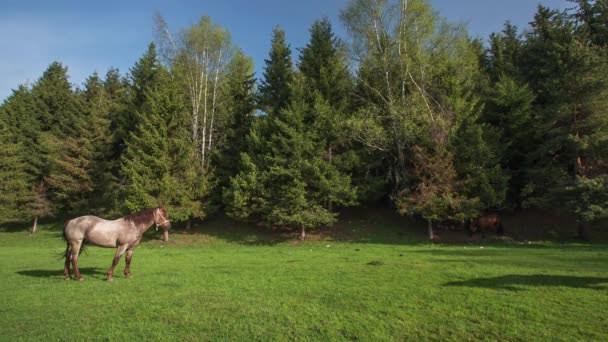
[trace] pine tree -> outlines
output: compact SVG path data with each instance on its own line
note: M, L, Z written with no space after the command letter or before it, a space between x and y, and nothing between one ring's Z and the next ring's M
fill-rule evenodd
M291 51L285 40L285 31L277 26L273 31L273 36L269 55L269 59L265 59L265 68L262 82L259 88L259 105L262 110L270 115L277 113L288 106L291 94L289 85L293 78L293 66L291 56Z

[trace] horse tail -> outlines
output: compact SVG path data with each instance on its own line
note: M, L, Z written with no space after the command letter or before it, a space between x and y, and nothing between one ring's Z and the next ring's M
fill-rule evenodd
M63 232L62 235L63 239L66 243L66 247L65 251L60 257L60 258L67 257L68 253L70 250L70 244L67 238L66 231L66 229L70 221L71 220L67 220L64 224L63 228Z

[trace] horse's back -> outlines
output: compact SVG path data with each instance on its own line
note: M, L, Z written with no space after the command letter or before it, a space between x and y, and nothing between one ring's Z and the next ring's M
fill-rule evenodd
M116 222L120 220L107 220L91 215L82 216L69 221L65 228L65 235L67 240L85 240L97 245L104 247L115 247L117 238L120 231L120 225Z

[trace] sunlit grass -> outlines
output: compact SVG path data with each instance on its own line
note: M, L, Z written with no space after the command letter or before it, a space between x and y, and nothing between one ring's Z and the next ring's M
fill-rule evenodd
M102 280L115 250L92 247L79 261L86 281L64 281L59 255L65 248L58 225L45 227L33 237L22 231L0 232L0 298L1 340L227 340L536 340L608 340L608 247L604 245L514 243L431 245L424 241L423 229L413 226L404 228L389 220L378 217L341 222L339 234L326 236L321 240L298 243L285 237L262 233L256 228L220 220L203 225L194 234L174 233L169 243L161 243L152 232L134 254L132 266L133 279L122 276L123 262L117 267L114 283Z

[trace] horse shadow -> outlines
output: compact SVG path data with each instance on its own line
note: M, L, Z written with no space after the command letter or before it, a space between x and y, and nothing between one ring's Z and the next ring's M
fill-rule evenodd
M63 269L53 269L51 270L28 270L18 271L15 273L25 276L40 278L50 278L59 276L63 276ZM101 275L105 274L105 270L98 268L90 267L88 268L79 268L81 274L90 276L95 275Z
M526 287L539 286L567 287L572 288L601 290L608 289L608 278L592 277L566 276L564 275L507 275L503 276L486 278L478 278L461 281L448 282L441 285L448 287L469 287L486 288L498 290L519 291L526 290Z

